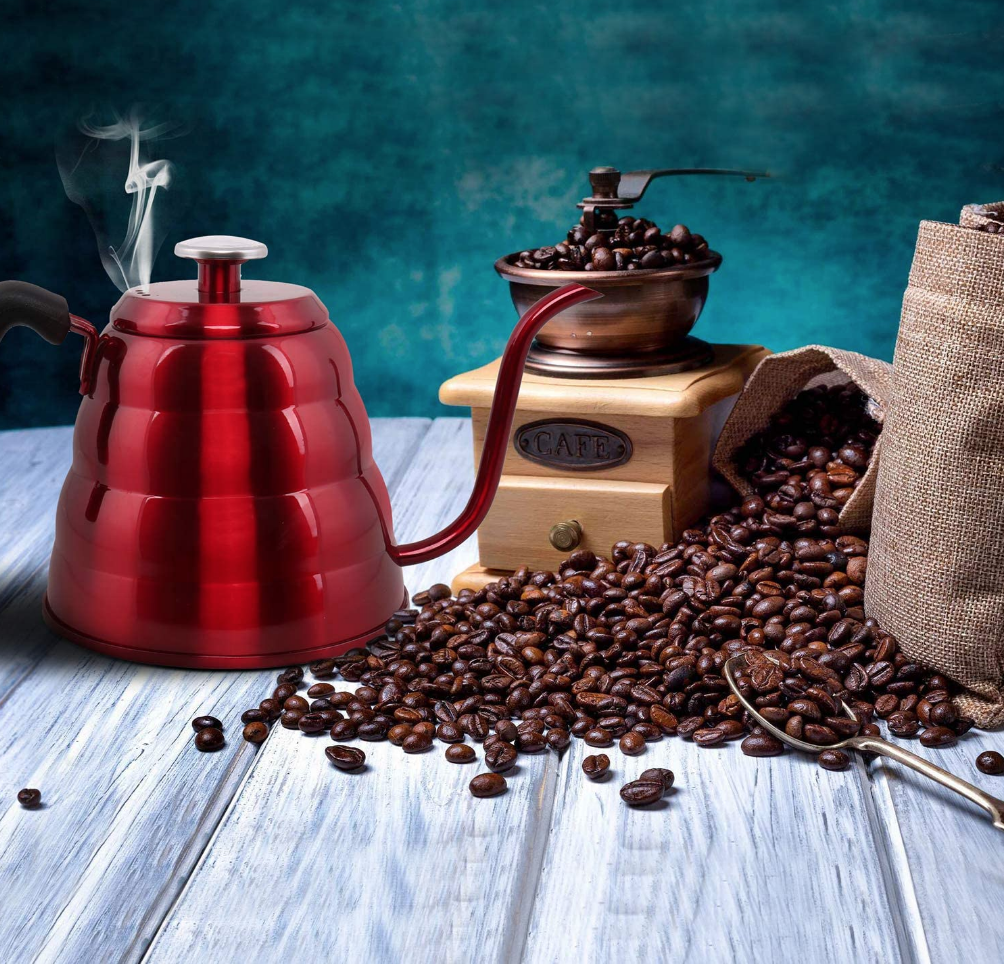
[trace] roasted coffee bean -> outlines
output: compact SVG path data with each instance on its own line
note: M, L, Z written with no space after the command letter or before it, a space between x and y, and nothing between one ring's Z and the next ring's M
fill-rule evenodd
M651 805L661 800L666 790L662 781L657 780L638 779L624 785L620 790L620 796L624 802L630 806L635 807Z
M266 716L268 721L275 721L280 715L282 710L281 705L278 701L272 698L268 698L260 702L259 708Z
M310 671L315 678L322 679L334 677L335 671L335 659L323 659L310 664Z
M452 744L453 743L462 742L464 738L464 731L459 725L453 722L444 722L439 724L436 730L436 735L441 741ZM515 733L515 727L512 732Z
M368 741L381 741L386 739L390 727L384 721L371 720L361 722L357 727L357 735L360 739Z
M645 750L646 743L642 736L633 731L625 733L620 739L619 746L622 753L626 755L633 756L642 754Z
M191 723L194 731L200 731L209 728L223 730L223 725L221 721L215 717L207 715L196 717Z
M745 755L753 757L768 757L780 755L784 752L784 744L772 735L766 732L749 734L741 743L740 748Z
M512 721L505 718L502 718L495 722L494 729L495 733L503 740L511 742L515 741L517 734L517 727Z
M1004 755L994 751L984 751L977 756L976 761L976 766L982 773L990 775L999 775L1004 774Z
M932 726L921 732L919 736L920 743L926 747L934 748L949 747L957 743L957 737L954 731L950 728L936 725Z
M295 710L284 710L280 716L280 722L283 727L290 730L297 730L300 718L304 715L304 711Z
M362 750L351 746L339 745L325 747L325 754L329 761L339 770L348 771L359 769L365 764L366 756Z
M39 807L41 803L41 793L38 789L30 788L23 788L17 792L17 801L24 809L34 809Z
M726 735L725 731L717 727L699 728L692 736L695 743L702 747L710 747L718 745L724 742Z
M492 772L503 772L509 770L515 765L518 755L516 747L512 744L500 739L492 744L491 747L485 749L484 758L485 764Z
M826 770L837 771L845 770L850 764L850 756L845 752L839 749L827 749L819 754L817 758L818 764Z
M323 714L315 712L311 712L302 715L297 722L297 726L302 733L309 735L319 734L325 731L330 727Z
M268 736L269 732L267 725L261 721L250 721L244 728L242 732L243 738L250 743L259 744L263 742Z
M276 680L278 685L287 684L298 685L303 679L304 675L303 668L299 666L290 666L278 675Z
M469 790L474 797L483 798L495 796L504 792L508 786L502 775L494 772L487 772L476 776L469 782Z
M295 688L292 684L286 683L282 683L275 688L272 693L272 698L282 706L287 699L297 693Z
M595 747L607 747L613 743L613 737L609 731L602 728L596 727L588 731L583 737L585 743Z
M343 741L350 740L357 737L357 728L354 722L347 719L343 719L334 723L331 727L329 733L332 740L337 741Z
M309 701L301 695L293 694L285 699L283 703L283 711L297 711L305 713L309 710Z
M444 753L447 760L453 763L468 763L476 760L476 752L472 746L462 743L455 743L449 745Z
M594 780L602 777L608 773L610 765L610 760L608 756L604 754L586 756L581 765L583 771L587 777Z
M571 739L570 732L562 728L551 728L546 735L546 742L549 747L558 752L562 751L569 746Z
M387 739L393 744L401 747L406 737L413 733L411 725L400 723L389 728L387 732Z
M429 734L421 731L414 731L405 738L401 745L402 750L406 753L411 754L415 754L423 752L427 750L432 746L433 740Z
M309 687L307 691L307 696L312 699L317 698L326 698L335 692L335 687L329 683L317 683Z
M256 722L266 722L268 719L268 714L259 708L245 710L241 716L241 722L245 724Z
M651 768L643 771L639 777L640 781L657 781L661 782L665 791L669 791L673 786L675 779L674 773L670 770L665 768Z
M894 735L900 737L910 737L916 734L920 728L920 722L917 716L913 712L897 711L890 715L886 720L886 724L890 732Z
M830 745L835 744L842 740L838 734L832 729L826 726L817 724L810 722L804 724L803 733L803 739L810 744L823 745Z
M225 743L224 735L222 730L211 726L203 728L196 733L194 737L194 742L197 749L206 752L215 751L223 747Z
M546 746L546 738L543 732L535 731L527 731L525 732L518 732L515 744L518 750L525 753L536 753L542 751Z

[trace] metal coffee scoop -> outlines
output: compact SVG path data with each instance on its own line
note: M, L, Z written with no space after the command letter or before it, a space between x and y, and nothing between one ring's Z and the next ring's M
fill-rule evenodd
M1004 831L1004 802L987 794L964 780L892 742L876 737L861 735L852 736L832 745L821 746L792 737L762 716L757 708L740 692L735 675L736 669L747 664L745 654L738 654L727 661L723 669L724 676L729 686L749 714L768 732L783 742L799 750L817 755L823 751L837 749L851 749L889 757L937 782L978 805L989 813L995 827ZM842 701L845 713L857 722L857 715L847 703ZM777 660L765 654L765 658L775 664L780 664Z

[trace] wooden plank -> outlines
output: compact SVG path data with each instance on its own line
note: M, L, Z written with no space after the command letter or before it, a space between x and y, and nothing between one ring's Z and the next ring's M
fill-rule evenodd
M1000 962L1004 957L1004 862L1004 833L993 827L983 810L911 770L884 759L872 765L872 789L886 838L886 847L901 868L900 880L905 884L904 905L922 932L918 945L925 961L971 963ZM914 741L909 744L910 749L999 798L1004 798L1004 777L983 775L975 767L975 757L986 749L1004 753L1004 732L978 732L967 733L953 749L927 750Z
M137 961L174 900L255 757L255 749L238 738L237 717L271 688L274 672L202 672L151 668L102 657L53 638L40 622L41 572L36 573L29 592L19 596L4 610L0 649L0 669L25 648L44 647L44 658L0 697L3 720L0 749L7 792L0 808L0 846L6 878L18 885L6 893L0 928L0 961ZM414 451L430 425L427 420L375 421L373 449L395 492ZM212 756L194 750L188 720L198 713L213 713L229 724L229 744ZM46 807L36 813L20 810L9 791L23 785L41 788ZM35 511L51 521L53 507L38 505Z
M563 962L873 962L906 961L874 850L857 773L826 773L811 760L790 752L779 758L754 760L743 755L736 744L707 750L672 737L651 745L636 759L608 750L614 774L607 782L591 783L581 772L581 759L597 750L574 741L561 767L550 834L523 962ZM629 809L619 799L619 787L650 767L669 767L676 775L675 790L661 804L644 809Z
M240 791L190 882L148 952L147 962L303 962L515 962L523 941L552 801L556 763L555 755L524 756L503 797L485 800L472 799L465 786L480 767L447 763L441 743L414 759L387 743L357 742L367 753L368 769L360 775L339 774L322 756L327 738L308 739L287 732L274 734L262 750L259 764ZM399 540L414 540L435 531L451 519L467 499L472 478L469 425L466 420L437 420L401 486L412 498L401 505L396 528ZM407 578L413 590L444 580L475 556L472 541L446 557L414 569Z

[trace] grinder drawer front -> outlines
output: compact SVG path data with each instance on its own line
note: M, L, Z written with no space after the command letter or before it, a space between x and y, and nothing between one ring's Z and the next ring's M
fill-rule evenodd
M488 569L512 571L525 564L532 569L552 570L574 549L586 549L608 557L613 543L626 539L658 545L672 536L674 528L671 486L663 484L601 480L549 479L538 477L506 476L501 483L489 514L478 531L480 565ZM558 549L551 542L552 527L577 522L581 534L575 547L566 550ZM575 527L565 526L554 538L559 541L575 531Z

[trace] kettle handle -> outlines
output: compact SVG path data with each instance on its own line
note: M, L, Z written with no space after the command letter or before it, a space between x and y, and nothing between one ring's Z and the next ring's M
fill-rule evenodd
M50 344L60 345L71 330L85 338L85 347L81 362L80 394L87 394L92 386L91 363L97 346L98 338L97 331L91 323L70 313L65 298L31 283L15 280L0 281L0 341L11 328L20 325L28 327Z
M413 543L388 547L392 558L401 566L418 564L443 555L461 544L476 530L487 514L498 488L527 354L536 333L557 314L579 303L599 298L602 294L573 282L553 291L538 301L520 318L509 339L500 364L481 457L471 497L460 515L449 525L431 537Z

